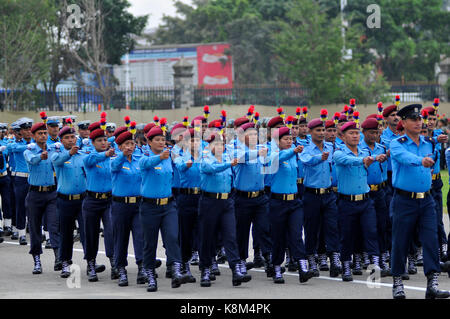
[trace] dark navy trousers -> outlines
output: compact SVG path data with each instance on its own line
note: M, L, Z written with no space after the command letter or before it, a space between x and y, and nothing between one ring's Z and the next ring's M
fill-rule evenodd
M84 253L86 253L85 244L85 236L84 225L82 215L82 206L83 200L68 200L60 198L57 198L56 204L59 217L60 229L61 242L60 249L60 259L63 261L71 261L73 254L73 234L75 227L75 221L77 220L79 225L80 233L80 239L83 247Z
M29 253L33 255L38 255L42 254L42 248L41 244L42 240L42 219L43 215L47 215L48 226L50 237L50 241L53 248L60 248L60 229L59 218L56 206L56 198L57 194L56 191L50 192L45 192L29 191L26 197L27 213L28 211L29 228L31 243L31 247Z
M301 200L297 199L290 201L285 201L271 198L270 201L270 206L269 217L271 225L272 251L272 259L274 265L280 265L284 262L286 246L289 250L291 255L291 260L297 261L301 259L306 259L306 254L302 234L304 219L303 205Z
M409 246L414 234L416 225L419 227L419 235L423 250L423 256L424 272L426 276L432 272L440 272L439 255L439 250L435 202L432 196L428 196L423 199L411 199L406 196L394 193L392 201L393 218L392 221L392 255L391 259L393 276L401 276L405 270L406 259L408 254Z
M192 251L196 248L194 245L198 238L197 226L198 222L198 209L200 194L192 194L188 195L184 194L178 194L177 199L178 216L179 226L179 236L182 262L185 263L189 261L192 255Z
M338 203L339 219L341 250L341 261L351 261L351 255L355 252L357 239L359 230L362 233L363 249L371 256L380 254L378 245L376 224L377 224L375 208L372 199L368 199L360 201L351 201L341 198Z
M431 194L435 201L436 207L435 206L436 212L437 223L438 231L438 237L439 245L447 244L447 238L443 222L443 210L442 191L443 183L441 178L432 181Z
M12 226L16 226L16 213L15 194L15 176L11 176L11 172L9 171L8 170L8 175L10 179L10 205L12 220Z
M111 199L96 199L88 195L84 200L82 206L82 213L85 232L85 259L88 261L96 258L98 252L100 227L100 219L103 223L105 249L105 253L108 258L114 258L114 243L113 230L111 218Z
M236 225L234 205L234 201L232 198L224 199L217 199L204 196L200 196L199 205L199 212L198 221L200 237L199 258L200 256L200 269L209 268L212 264L212 260L214 256L217 234L218 230L221 234L224 248L230 268L233 268L239 261L239 255L236 236Z
M319 242L319 236L322 230L326 248L326 252L330 253L339 251L338 215L338 211L336 203L336 196L333 192L320 195L308 192L305 192L303 197L304 213L305 245L306 254L311 255L318 253L317 249Z
M29 185L26 177L15 176L14 181L15 185L14 186L15 199L16 211L16 227L19 231L25 229L26 225L27 208L26 204L27 204L25 199L27 196L29 188ZM42 229L41 231L41 237L42 235Z
M127 260L130 231L132 234L136 264L141 264L143 260L143 254L144 238L141 221L139 215L139 209L140 203L130 203L130 204L119 202L112 200L111 213L114 237L114 247L115 265L117 268L122 267L126 267L128 264Z
M384 189L381 189L377 191L370 192L370 196L373 201L376 214L377 235L380 253L387 252L390 248L390 244L388 241L388 234L387 232L389 220L389 210L387 206L386 207L386 202L385 197L386 197Z
M10 177L7 175L3 177L0 177L0 194L2 206L0 212L0 221L2 218L2 214L4 219L12 219L13 213L11 209L10 198L11 200Z
M179 230L177 208L174 200L166 205L158 205L142 201L140 208L140 218L142 226L144 238L143 255L143 263L145 269L154 269L155 267L159 231L161 231L163 241L166 252L167 259L166 264L170 266L173 262L177 262L181 263L181 255L178 232Z

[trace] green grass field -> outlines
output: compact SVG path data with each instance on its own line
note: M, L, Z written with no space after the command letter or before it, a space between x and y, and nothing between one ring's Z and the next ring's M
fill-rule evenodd
M449 190L449 175L448 170L442 170L441 172L441 176L443 183L442 193L443 199L443 208L444 212L447 212L447 194Z

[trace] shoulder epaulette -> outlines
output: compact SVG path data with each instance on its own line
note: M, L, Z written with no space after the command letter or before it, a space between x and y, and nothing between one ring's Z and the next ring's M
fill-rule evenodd
M403 144L404 143L407 141L407 137L404 136L397 139L398 142Z
M434 139L428 136L424 137L424 140L433 144L435 144L436 143Z

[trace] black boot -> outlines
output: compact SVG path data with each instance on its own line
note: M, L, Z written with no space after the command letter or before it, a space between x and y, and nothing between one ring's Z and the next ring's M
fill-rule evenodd
M273 279L274 283L279 284L284 284L285 282L281 272L281 267L278 265L273 267L274 271L273 272Z
M166 263L166 270L165 277L169 279L173 278L172 277L172 267L171 265L167 265Z
M333 252L331 255L330 266L330 277L338 277L339 275L342 271L340 264L339 254L337 252Z
M57 248L53 248L54 253L55 257L54 267L54 271L61 271L62 269L62 263L60 259L59 258L59 250Z
M386 252L381 255L380 265L381 271L381 275L382 279L384 277L391 276L391 270L387 261L387 257Z
M396 299L405 299L406 297L401 277L393 277L393 298Z
M171 269L172 269L172 276L171 287L173 288L177 288L181 286L181 284L184 284L188 282L188 278L181 273L181 264L177 262L173 262Z
M27 245L27 241L26 236L20 236L19 240L19 244L22 245Z
M243 276L243 282L247 282L251 280L252 278L252 276L248 274L246 266L245 260L241 260L240 265L240 271Z
M215 276L220 276L221 274L216 260L214 259L213 259L211 267L211 273Z
M4 238L2 237L0 237L0 242L1 244L4 240Z
M125 268L126 267L121 267L118 269L119 273L119 277L118 286L123 287L128 286L128 281L127 272Z
M12 235L12 228L10 226L6 226L4 229L4 236L7 237Z
M138 284L145 284L147 281L147 274L143 266L141 261L138 265L137 283Z
M325 254L319 254L319 270L322 271L329 271L330 269L327 262L327 255Z
M298 265L299 279L300 283L304 283L308 281L310 278L314 277L314 273L312 270L308 270L308 263L306 259L301 259L300 261L299 259Z
M449 291L441 290L438 289L438 281L439 273L432 273L428 275L427 276L427 288L425 298L428 299L442 299L449 298L450 296L450 295Z
M42 272L42 268L40 259L40 255L35 255L33 256L34 262L34 268L32 273L35 274L41 274Z
M12 240L17 240L19 237L18 233L19 234L16 230L15 232L12 232L11 239Z
M156 259L155 264L155 269L159 268L162 264L162 261L160 259Z
M219 250L218 254L217 255L217 263L220 264L224 264L227 260L225 250L224 246L223 248L222 246Z
M66 278L70 277L71 274L69 262L67 261L63 261L62 263L62 267L61 278Z
M353 281L352 273L350 265L350 261L346 261L342 262L342 280L345 282Z
M199 265L199 256L197 251L193 251L192 254L192 256L190 262L191 265Z
M148 284L147 291L148 292L153 292L157 291L157 280L155 274L155 270L153 269L147 269L146 271Z
M87 271L88 273L88 281L91 282L97 282L98 280L98 278L95 269L95 259L92 259L88 261Z
M260 248L256 248L254 251L253 268L259 268L264 267L264 261L261 250ZM249 267L248 269L250 269Z
M313 272L313 277L320 277L320 273L317 267L316 261L314 257L314 255L311 255L307 256L307 257L309 265L309 269Z
M244 276L241 274L240 269L240 263L237 263L232 269L232 284L233 286L237 286L241 285L242 282L244 282Z
M440 248L440 258L442 262L446 262L448 260L447 251L447 244L442 244Z
M416 249L415 258L416 262L416 266L423 266L423 260L422 247L417 247Z
M116 266L115 267L115 262L113 257L110 257L109 260L110 260L111 272L111 277L110 275L111 280L114 280L119 279L120 275L119 276L119 272Z
M263 257L264 257L265 269L266 274L268 278L273 277L274 275L274 267L272 263L271 256L271 254L270 253L266 253Z
M363 252L362 257L363 265L363 269L366 270L370 264L370 261L369 256L367 252Z
M450 261L446 261L444 264L444 262L440 262L440 268L441 272L449 272L450 270Z
M195 283L196 281L196 279L192 274L190 270L190 264L191 263L187 262L185 263L184 264L183 275L187 278L187 282L190 283Z
M417 270L415 256L411 254L409 255L408 256L408 274L414 275L412 274L417 274Z
M50 240L51 239L48 239L46 240L45 249L51 249L52 247Z
M353 257L354 258L353 263L353 269L352 271L353 275L362 275L362 255L360 254L354 254Z
M297 262L292 259L290 255L290 253L288 249L286 249L286 263L285 265L288 271L292 272L296 272L298 270L298 266Z
M211 286L210 275L210 271L209 267L206 267L202 270L201 275L201 279L200 283L201 287L209 287Z

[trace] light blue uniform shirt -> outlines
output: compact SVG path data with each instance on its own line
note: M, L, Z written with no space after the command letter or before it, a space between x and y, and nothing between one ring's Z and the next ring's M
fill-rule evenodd
M390 148L390 144L392 140L397 138L398 136L392 132L392 131L388 126L383 132L381 135L381 144L385 145L388 151ZM392 171L392 160L390 156L387 161L388 162L387 169L388 171Z
M200 165L200 158L198 158L196 162L190 153L191 152L186 152L180 149L180 155L173 160L175 167L179 180L179 186L177 187L184 188L198 188L201 186ZM186 164L190 159L193 163L189 169ZM174 174L175 177L175 171Z
M29 173L29 168L26 161L25 162L24 153L26 149L27 151L27 145L34 142L32 139L30 142L26 142L23 138L22 140L14 142L8 145L8 152L14 154L14 161L15 165L14 168L14 172ZM42 186L44 185L39 185Z
M140 191L142 179L139 166L139 161L140 157L136 156L133 153L131 162L128 161L127 157L120 152L117 156L111 159L112 192L112 196L127 197L133 197L140 196Z
M43 151L38 145L34 144L34 146L24 151L23 155L28 166L30 173L28 179L28 184L36 186L48 186L55 185L55 182L53 172L53 167L50 158L50 153L46 160L41 160L41 155Z
M285 150L272 152L270 157L272 166L278 166L278 170L272 175L271 192L281 194L293 194L298 192L297 185L297 173L298 166L297 155L292 147L291 149Z
M431 138L420 136L420 141L419 146L409 137L406 135L392 141L390 145L393 171L393 186L402 190L412 192L427 192L431 187L431 168L425 168L422 164L423 157L433 157Z
M300 161L302 162L304 169L304 186L312 188L328 188L331 186L332 170L333 148L332 144L327 142L323 142L323 150L321 151L317 145L311 142L310 144L305 147L302 153L300 153ZM329 152L328 160L322 161L322 152Z
M235 178L235 188L241 191L248 192L259 191L264 190L265 183L264 182L265 175L263 173L263 169L264 163L269 161L258 155L259 150L264 146L258 144L255 149L251 150L245 145L242 146L244 147L240 149L237 154L238 158L238 164L235 168L236 177Z
M111 192L112 188L112 184L110 163L111 159L105 155L105 152L98 152L94 150L85 156L83 160L86 173L87 177L87 190L92 192L103 193Z
M0 168L0 173L2 173L6 171L8 163L7 158L8 154L8 150L6 142L4 140L0 140L0 147L4 146L7 148L4 151L0 152L0 156L4 157L3 158L3 168Z
M56 172L57 182L57 192L66 195L72 195L81 194L86 191L86 174L84 168L84 164L83 160L85 155L79 152L71 156L68 150L62 146L59 148L53 148L50 157Z
M175 162L174 160L180 156L183 156L184 154L182 148L181 148L177 145L175 145L171 150L172 165L173 171L172 187L175 188L179 188L181 187L180 177L180 173L176 166Z
M375 185L380 184L387 179L387 160L382 163L375 161L367 168L368 174L367 181L369 185ZM375 158L379 155L386 154L386 150L384 146L376 142L373 151L364 140L360 143L360 147L364 150L371 156Z
M60 142L60 138L58 137L56 137L56 139L51 138L51 137L49 134L47 141L47 145L49 146L53 145L58 142Z
M161 160L160 155L155 155L150 149L149 156L143 156L139 161L139 167L141 171L142 180L141 191L142 196L149 198L166 198L172 196L172 185L173 171L171 159Z
M355 195L367 193L370 189L367 182L367 169L364 167L363 158L369 154L360 147L358 147L358 153L357 157L345 144L335 151L334 156L334 160L336 165L336 169L338 185L338 192L345 195Z
M232 178L231 161L228 153L222 153L222 162L219 162L215 156L208 150L203 150L202 157L200 166L201 184L201 189L204 191L214 193L230 193L232 186Z

